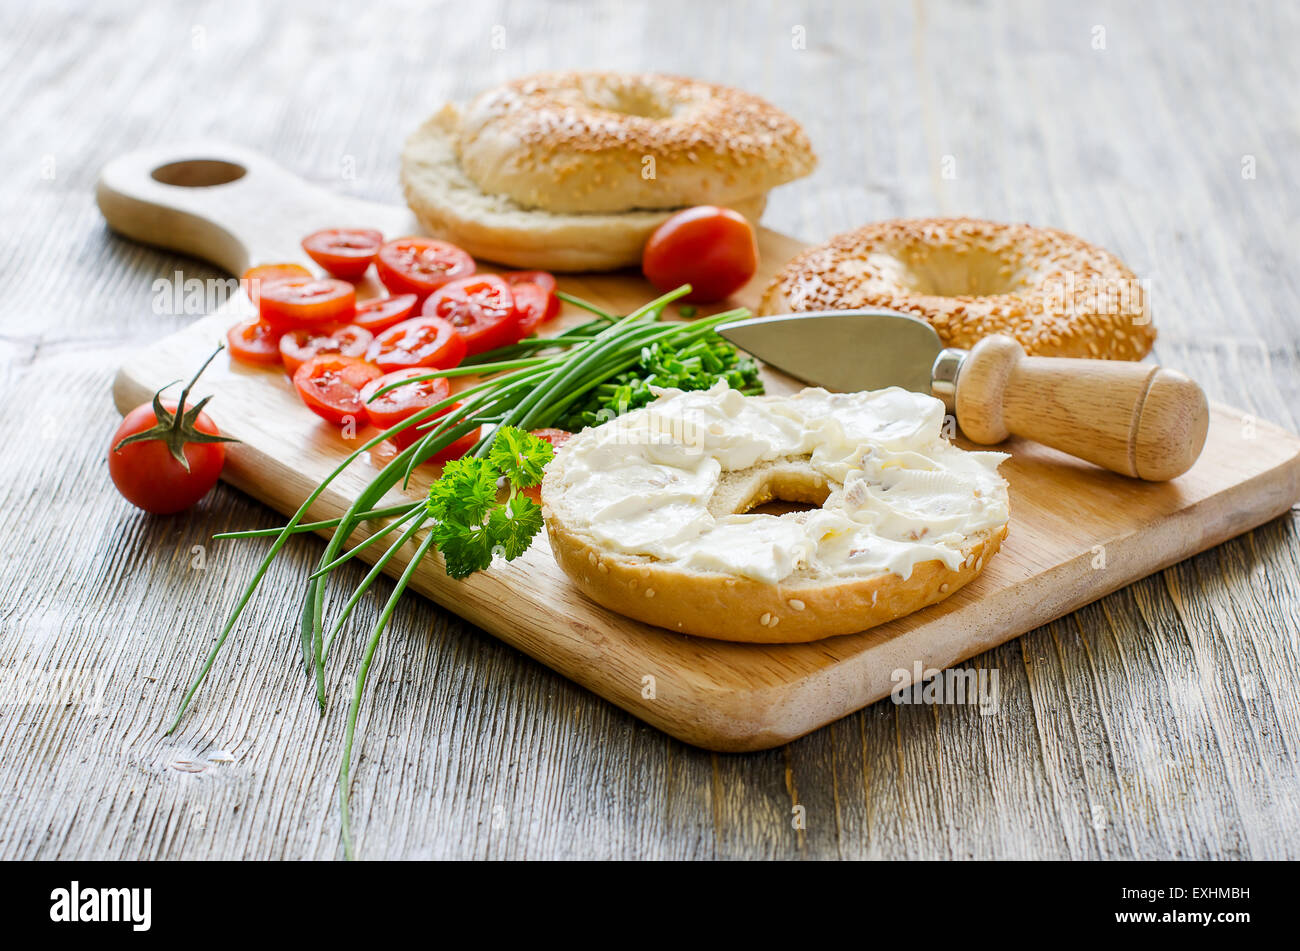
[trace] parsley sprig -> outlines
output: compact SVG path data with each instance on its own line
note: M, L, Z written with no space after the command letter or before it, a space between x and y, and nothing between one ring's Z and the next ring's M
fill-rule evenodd
M554 452L549 442L514 427L501 428L486 458L468 457L448 462L440 478L430 486L426 507L435 522L431 532L448 575L459 580L489 567L495 555L511 561L523 554L542 527L542 513L537 503L519 491L539 485L545 467ZM504 481L509 492L506 501L498 503L498 483Z

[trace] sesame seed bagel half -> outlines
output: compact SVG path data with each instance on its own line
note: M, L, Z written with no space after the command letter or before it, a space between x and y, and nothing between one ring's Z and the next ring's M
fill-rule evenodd
M1013 335L1031 355L1137 360L1148 354L1156 337L1144 289L1130 268L1108 251L1062 231L966 218L928 218L882 221L840 235L795 257L777 274L764 293L758 312L770 314L877 307L920 316L932 325L946 346L969 348L990 333Z
M671 209L703 204L732 206L811 172L816 160L806 134L793 118L759 97L734 88L684 77L649 73L557 71L517 79L481 93L466 107L457 141L457 156L468 177L486 193L506 196L523 207L562 213L623 212L632 209Z
M507 196L485 192L465 173L455 151L461 123L459 109L449 104L415 130L403 147L401 174L406 200L428 233L456 244L475 257L518 268L557 271L601 271L639 265L644 246L651 233L675 210L632 210L597 213L561 213L526 208ZM729 206L756 224L766 204L766 194L758 191L749 197L731 202Z
M542 513L554 557L575 585L592 600L623 615L673 631L733 642L795 643L860 632L946 599L977 576L998 550L1008 531L1007 484L994 472L1000 454L970 453L936 440L914 443L915 449L892 442L902 429L930 424L901 417L879 430L879 443L840 433L823 419L814 424L811 451L738 464L683 452L685 444L656 436L649 451L622 478L614 461L629 444L614 427L643 432L642 419L620 425L619 419L581 431L558 450L546 470L541 489ZM733 398L729 422L705 424L722 445L745 439L758 431L780 429L804 399L814 410L868 395L829 396L822 390L808 398L749 397L775 407L771 425L746 417ZM751 511L776 499L815 507L778 513ZM682 399L670 390L665 415ZM958 471L983 473L967 481L952 474ZM880 553L907 552L902 562ZM655 413L655 404L632 414ZM668 459L687 460L682 469Z

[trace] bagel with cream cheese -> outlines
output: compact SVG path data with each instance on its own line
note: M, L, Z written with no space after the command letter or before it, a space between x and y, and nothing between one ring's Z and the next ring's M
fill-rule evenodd
M738 90L686 78L647 74L562 72L519 79L483 93L462 110L448 105L423 124L407 141L402 158L402 179L408 203L429 233L453 242L475 255L516 267L556 270L603 270L638 264L649 233L677 210L699 204L723 204L757 222L772 187L809 173L816 162L807 138L794 120L765 101Z
M775 276L762 297L759 314L880 307L927 319L947 346L968 349L985 336L999 332L1015 337L1031 355L1137 360L1148 354L1155 339L1144 288L1130 269L1109 252L1063 231L963 218L886 220L848 232L797 255Z
M802 642L864 630L944 599L975 577L997 551L1009 524L1007 485L997 472L1002 453L962 451L943 438L943 404L931 397L898 389L840 394L809 388L790 396L745 397L721 382L705 392L664 391L656 402L574 435L554 456L541 486L542 509L550 543L558 563L581 590L598 603L638 620L697 636L744 642ZM815 507L781 514L755 513L749 510L774 498Z

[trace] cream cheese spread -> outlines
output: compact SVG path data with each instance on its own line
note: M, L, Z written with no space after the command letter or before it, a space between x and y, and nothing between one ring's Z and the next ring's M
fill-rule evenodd
M789 396L746 397L721 381L708 391L660 390L656 402L578 434L565 445L564 503L575 524L614 552L648 556L690 568L735 574L775 584L803 567L846 577L891 572L907 578L918 563L936 559L956 570L969 536L1004 524L1008 518L1007 482L996 472L1006 453L961 451L943 438L944 408L938 399L897 388L840 394L813 387ZM804 459L832 488L820 510L785 514L711 515L708 505L725 473L785 459Z

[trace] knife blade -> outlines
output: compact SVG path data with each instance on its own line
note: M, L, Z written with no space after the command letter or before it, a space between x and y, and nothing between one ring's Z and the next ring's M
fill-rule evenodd
M967 437L978 444L998 444L1013 435L1031 439L1128 476L1159 482L1174 478L1190 468L1203 449L1209 425L1208 403L1201 386L1181 373L1146 363L1027 355L1018 340L998 333L981 339L970 351L944 347L936 332L923 320L901 313L879 310L852 310L779 315L731 321L715 328L724 338L768 364L808 384L848 392L896 386L939 398Z
M897 386L931 395L932 370L944 346L930 324L918 318L898 312L875 310L813 312L759 317L728 322L717 327L717 332L738 347L804 383L846 392Z

